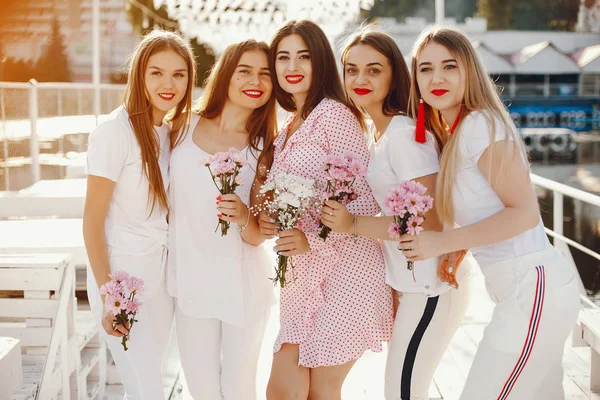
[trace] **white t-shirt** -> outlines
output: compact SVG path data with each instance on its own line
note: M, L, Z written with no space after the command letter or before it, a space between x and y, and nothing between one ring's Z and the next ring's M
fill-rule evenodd
M153 252L166 245L168 228L165 211L157 202L150 216L151 204L148 191L149 185L147 178L142 169L141 150L129 121L129 114L121 105L111 113L105 121L95 128L89 136L86 170L86 174L107 178L116 183L114 189L105 223L106 238L110 253L116 250L119 254L136 255L145 255ZM154 127L160 139L160 149L159 164L165 189L169 186L168 168L170 155L169 136L169 126L164 121L161 127Z
M438 154L433 136L428 132L426 142L421 144L414 141L415 123L411 118L404 116L395 116L380 139L376 143L373 132L369 132L368 143L371 156L368 168L367 181L372 190L374 196L382 210L382 215L390 215L384 204L384 200L387 196L391 188L398 187L402 181L411 180L439 172ZM407 261L398 247L398 241L388 240L381 242L386 266L386 283L398 291L410 293L423 293L429 296L435 296L449 289L437 278L437 269L438 257L414 263L414 280L413 273L407 269Z
M476 223L493 215L505 208L502 202L484 176L477 164L484 151L489 147L490 142L488 122L482 112L471 112L460 125L458 133L459 157L453 190L453 206L455 222L461 226L466 226ZM482 265L488 265L500 261L549 248L550 244L545 233L543 223L540 216L540 221L537 226L514 237L495 244L470 249L478 263ZM506 138L505 129L499 120L495 120L495 141L500 141Z
M272 269L272 258L264 246L253 246L243 241L235 223L231 223L227 235L221 236L220 230L214 232L218 224L216 198L220 193L213 182L208 169L202 161L211 156L193 142L192 134L201 117L194 114L188 131L183 141L173 149L170 168L171 179L170 196L171 212L169 220L169 257L167 271L167 288L169 293L177 298L178 307L186 314L198 318L214 318L233 325L242 326L253 317L252 311L264 309L264 305L273 301L274 291L272 282L268 279ZM255 175L258 153L249 146L242 151L249 163L241 169L240 176L244 184L236 189L236 193L246 205L250 205L250 191Z

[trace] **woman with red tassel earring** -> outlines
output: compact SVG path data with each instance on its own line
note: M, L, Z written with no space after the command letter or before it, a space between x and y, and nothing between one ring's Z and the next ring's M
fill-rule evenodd
M460 227L439 232L425 231L418 236L401 235L400 244L406 257L415 261L429 259L443 253L470 248L485 277L487 291L496 305L491 322L486 328L461 395L460 400L499 399L564 399L562 368L562 357L565 342L577 318L579 307L578 278L561 253L549 243L539 212L538 201L531 182L525 147L510 116L468 38L458 30L434 27L424 31L414 46L412 64L412 97L422 96L425 110L425 125L444 144L437 184L437 211L440 221L447 225ZM456 268L437 272L446 281L455 282Z
M398 241L390 236L389 228L393 220L385 206L385 199L391 189L399 186L402 181L413 180L425 186L431 196L435 195L436 178L439 170L438 152L439 146L433 135L425 130L423 102L417 115L417 124L408 112L410 83L409 71L399 48L390 36L367 25L351 36L342 52L345 88L349 98L366 113L372 122L367 141L371 154L367 175L367 180L382 211L381 216L354 216L340 203L327 200L322 217L323 223L338 232L356 234L379 239L383 249L386 267L386 281L394 290L397 308L395 322L386 365L385 384L386 399L427 399L433 375L455 331L460 324L468 303L469 291L469 267L461 267L460 290L453 290L436 276L439 263L445 270L460 263L466 252L458 252L417 262L410 271L406 268L407 261L398 247ZM423 229L440 232L443 228L433 209L427 214ZM474 263L471 256L462 264Z

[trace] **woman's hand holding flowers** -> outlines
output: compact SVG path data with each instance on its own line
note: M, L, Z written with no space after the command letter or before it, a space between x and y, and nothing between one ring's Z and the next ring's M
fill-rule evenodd
M334 200L326 200L322 209L321 222L333 231L339 233L352 233L353 229L353 223L354 215L349 212L344 204L342 204Z

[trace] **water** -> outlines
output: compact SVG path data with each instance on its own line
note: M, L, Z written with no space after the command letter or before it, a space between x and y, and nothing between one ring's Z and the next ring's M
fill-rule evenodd
M600 195L600 134L593 140L579 143L578 154L575 162L533 162L532 167L532 173L596 195ZM564 201L564 219L563 224L564 236L575 241L600 254L600 208L565 196ZM600 305L600 261L574 248L570 247L573 258L577 266L585 288L588 294L593 301ZM553 227L553 192L537 188L541 211L545 226Z

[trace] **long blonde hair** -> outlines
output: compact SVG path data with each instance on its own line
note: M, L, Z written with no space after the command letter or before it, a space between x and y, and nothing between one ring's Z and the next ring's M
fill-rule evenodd
M193 111L203 117L210 119L220 116L228 98L228 89L233 75L243 54L249 51L262 51L268 58L269 48L266 43L250 39L241 42L229 45L225 50L217 62L212 68L204 83L205 89L201 97L194 105ZM249 142L253 151L260 152L257 161L257 176L262 183L266 180L266 171L270 168L273 161L274 151L273 143L277 129L276 98L272 95L266 103L252 112L246 123L246 128L249 134ZM262 151L258 150L261 137L263 141Z
M434 134L441 151L440 168L436 188L436 209L441 222L452 224L454 220L452 191L456 175L459 148L458 144L461 134L460 126L465 117L471 112L478 111L486 119L491 149L496 146L496 128L499 124L507 136L498 162L499 171L503 171L511 157L518 156L527 161L526 149L508 112L501 100L494 83L488 74L467 37L459 31L455 29L432 26L423 31L413 47L409 116L416 118L421 93L417 83L418 58L425 47L432 42L445 47L456 59L460 70L462 70L465 82L465 90L462 102L462 118L454 134L449 133L448 125L454 121L445 121L440 111L433 108L425 103L425 124L427 129ZM492 150L488 167L489 177L496 161ZM491 186L496 189L503 174L499 172ZM517 154L512 153L510 141L514 142Z
M149 215L153 212L157 203L165 211L169 210L167 197L158 160L160 151L160 143L153 124L153 113L149 95L146 90L145 79L145 74L149 59L154 54L170 50L182 57L186 64L188 72L188 83L184 97L169 115L167 119L171 122L170 143L171 148L182 129L188 116L185 110L191 110L193 85L195 81L195 64L193 55L189 45L180 36L175 33L157 29L147 34L137 46L131 56L126 89L123 104L129 115L129 119L141 151L142 169L148 180L149 184L148 203L151 205Z

